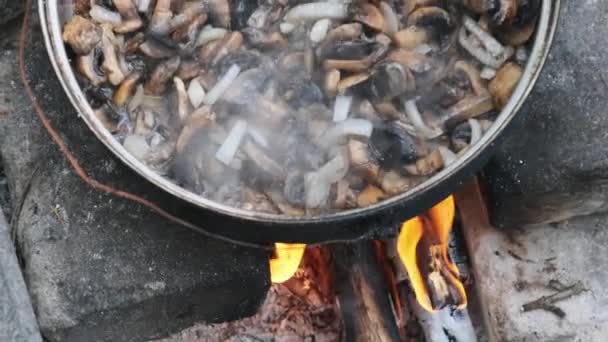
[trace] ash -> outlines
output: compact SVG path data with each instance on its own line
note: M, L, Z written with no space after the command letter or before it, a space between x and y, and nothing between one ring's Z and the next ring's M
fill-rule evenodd
M255 316L234 322L218 324L200 324L183 331L177 335L155 342L192 342L203 341L207 342L224 341L234 342L273 341L304 341L327 342L339 341L342 326L338 308L334 303L330 303L320 298L319 293L310 287L310 279L307 272L299 270L295 277L290 280L285 284L274 284L271 288L264 304Z

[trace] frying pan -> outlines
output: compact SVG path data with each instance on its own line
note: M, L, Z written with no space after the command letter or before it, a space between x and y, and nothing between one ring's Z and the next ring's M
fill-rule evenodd
M313 217L294 218L271 214L252 212L227 206L202 197L179 186L154 172L124 149L104 127L95 115L78 82L71 66L62 39L62 28L69 15L69 7L74 0L39 0L39 14L48 55L67 96L92 132L102 142L123 162L144 178L174 196L177 200L161 204L167 210L214 233L240 240L258 242L272 242L277 241L310 243L351 240L395 233L402 222L427 209L454 191L485 165L491 156L499 137L519 110L535 84L549 51L557 24L560 0L543 0L539 19L530 55L522 77L510 100L499 114L495 122L479 141L455 162L417 186L404 193L371 206Z

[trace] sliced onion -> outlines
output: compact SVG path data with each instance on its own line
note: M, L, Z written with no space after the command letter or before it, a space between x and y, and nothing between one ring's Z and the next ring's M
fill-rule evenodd
M255 143L267 149L270 145L269 141L265 135L259 128L251 126L249 126L248 129L248 135L252 138Z
M216 153L214 157L227 166L231 165L231 164L238 149L247 130L247 125L246 121L242 120L238 120L234 125L227 137Z
M326 36L329 29L331 25L331 20L327 19L322 19L317 21L313 26L311 29L310 34L310 40L314 43L318 43L322 41Z
M457 155L445 146L439 146L438 149L440 153L445 167L449 166L451 164L457 159Z
M361 119L347 119L328 129L321 139L320 144L322 147L327 148L334 146L344 141L349 136L358 136L370 138L373 130L373 125L369 120Z
M195 46L197 47L202 46L214 40L217 40L222 38L226 35L228 31L223 28L216 28L208 25L203 28L198 36Z
M125 139L123 143L123 147L132 155L139 160L143 160L150 150L150 147L144 136L138 135L132 134L134 135L128 135Z
M485 80L489 80L493 79L496 75L497 70L490 67L486 66L481 70L480 75L480 77Z
M386 31L391 36L396 33L399 29L399 20L397 15L393 9L391 5L390 5L383 0L380 4L380 9L385 19L385 23Z
M204 89L195 77L189 84L188 89L187 91L189 99L194 108L198 108L200 106L204 99L206 95L206 93Z
M469 146L471 146L478 142L481 138L483 133L483 130L479 121L475 119L469 119L468 122L471 128L471 136Z
M417 107L415 100L409 100L404 102L404 108L407 116L411 123L416 127L417 133L421 133L425 138L430 139L434 139L444 133L438 129L432 129L426 125L426 124L423 120L421 115Z
M333 118L333 122L340 122L346 120L349 114L352 104L353 100L353 96L338 95L335 100Z
M298 5L289 10L285 16L285 20L289 22L311 21L325 18L342 20L347 18L348 14L348 5L346 4L334 2L313 2Z
M317 172L312 172L308 173L304 176L305 200L305 204L306 208L319 208L325 205L328 201L331 189L331 184L322 179Z
M230 67L230 68L206 95L203 101L205 104L212 105L214 104L221 98L232 83L238 76L241 70L239 66L235 64Z
M484 30L471 18L465 15L463 18L463 23L465 28L483 44L487 51L495 57L500 57L504 52L504 46L498 41L489 33Z
M147 13L150 7L151 0L138 0L138 11L142 13Z
M349 160L342 152L335 157L319 169L317 172L320 178L326 181L331 184L335 183L343 179L346 175L348 171L349 167Z
M113 25L119 25L122 21L121 15L117 12L112 11L98 5L93 5L89 13L92 19L97 22L102 23L109 23Z

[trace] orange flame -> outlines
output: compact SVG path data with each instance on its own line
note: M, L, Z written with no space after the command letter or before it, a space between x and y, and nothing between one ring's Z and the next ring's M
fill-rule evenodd
M419 264L417 249L422 239L428 234L432 234L434 239L439 243L442 263L447 268L447 272L443 272L441 275L447 278L448 283L455 287L462 302L458 306L459 309L465 308L467 304L466 292L463 284L459 279L460 274L456 265L449 259L448 252L448 242L455 215L455 205L453 196L450 196L441 202L428 211L426 215L415 217L403 223L401 232L398 238L397 247L400 258L404 265L409 277L418 303L426 310L430 312L436 311L432 304Z
M296 272L299 266L305 250L306 246L305 244L294 244L276 243L274 257L269 260L271 279L272 283L283 283L290 279Z

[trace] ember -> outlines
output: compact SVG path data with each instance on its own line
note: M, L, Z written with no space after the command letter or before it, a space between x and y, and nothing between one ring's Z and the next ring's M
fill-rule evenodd
M449 196L426 213L404 222L397 244L399 255L406 269L418 303L427 311L432 312L439 310L448 305L453 305L461 309L466 307L467 301L466 293L463 285L459 279L460 275L458 269L448 256L448 241L455 214L454 196Z

